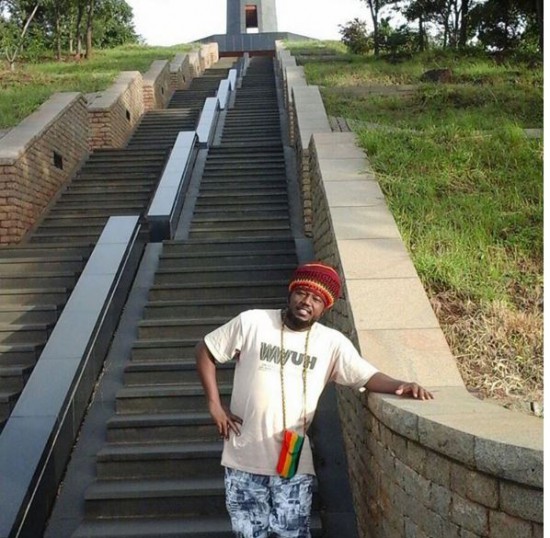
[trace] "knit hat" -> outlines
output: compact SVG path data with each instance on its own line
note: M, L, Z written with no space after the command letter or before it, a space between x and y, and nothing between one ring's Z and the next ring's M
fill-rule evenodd
M335 269L327 265L320 262L313 262L304 264L298 267L291 278L289 285L289 293L298 288L304 288L319 295L322 299L327 309L333 306L334 302L338 299L340 293L341 287L340 277Z

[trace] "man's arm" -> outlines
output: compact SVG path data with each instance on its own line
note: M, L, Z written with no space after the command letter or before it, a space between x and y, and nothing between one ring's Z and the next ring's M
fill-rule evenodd
M242 420L228 410L225 409L221 402L217 381L215 360L203 340L195 346L195 357L197 369L207 400L209 411L217 426L220 436L229 439L230 432L233 431L236 435L240 435L240 424L242 424Z
M396 394L402 396L409 395L416 399L429 400L434 398L433 394L416 383L411 383L398 380L391 377L381 372L377 372L368 381L365 386L366 389L373 392Z

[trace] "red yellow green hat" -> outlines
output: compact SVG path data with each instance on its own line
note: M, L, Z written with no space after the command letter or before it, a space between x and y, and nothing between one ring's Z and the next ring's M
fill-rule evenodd
M321 297L327 309L333 306L334 302L338 299L341 289L341 283L340 278L336 270L330 266L320 262L313 262L301 265L297 268L291 278L289 285L289 293L298 288L303 288L315 293Z

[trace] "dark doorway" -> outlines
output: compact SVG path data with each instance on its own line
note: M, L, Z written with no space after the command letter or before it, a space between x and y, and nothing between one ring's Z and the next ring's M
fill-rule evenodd
M258 28L258 9L256 5L246 5L245 10L246 29Z

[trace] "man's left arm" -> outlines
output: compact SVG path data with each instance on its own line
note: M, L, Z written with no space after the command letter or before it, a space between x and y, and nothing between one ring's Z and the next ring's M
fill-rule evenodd
M410 396L416 399L425 400L430 400L434 398L433 394L418 384L413 382L406 382L395 379L381 372L376 372L365 385L365 388L370 391L375 392L393 394L401 396Z

